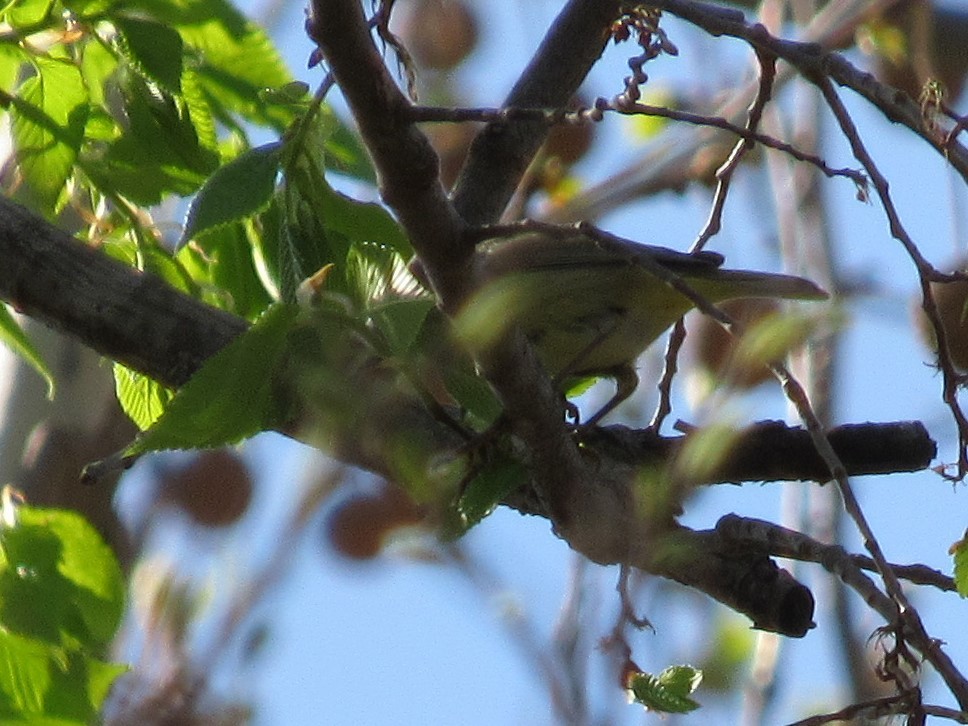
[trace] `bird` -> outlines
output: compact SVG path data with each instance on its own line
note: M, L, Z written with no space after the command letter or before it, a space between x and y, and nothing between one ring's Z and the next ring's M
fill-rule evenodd
M491 345L515 325L532 343L545 370L560 384L586 377L614 378L617 392L585 425L593 425L631 395L639 383L634 364L642 352L697 303L678 288L685 288L712 304L740 298L769 298L819 301L829 295L809 279L790 275L746 270L723 269L724 256L712 251L686 253L663 247L643 244L601 232L593 235L578 229L555 228L555 232L536 230L487 239L477 244L471 266L470 293L454 318L458 335L472 354Z

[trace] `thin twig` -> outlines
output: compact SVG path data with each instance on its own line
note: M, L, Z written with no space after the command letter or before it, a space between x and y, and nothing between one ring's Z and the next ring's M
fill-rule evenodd
M750 107L745 131L750 135L744 135L740 141L736 143L726 160L716 172L717 184L707 222L689 250L695 252L703 249L708 241L720 231L722 224L722 215L733 175L744 157L754 146L752 135L756 135L764 109L772 95L773 84L776 76L776 57L760 50L756 50L760 72L759 76L760 80L757 93Z
M569 124L593 123L603 120L606 110L623 115L643 115L660 117L693 125L719 129L731 132L747 143L754 142L789 155L795 159L815 166L829 178L843 177L852 181L860 188L865 188L867 183L866 175L854 169L830 167L822 158L799 150L794 146L751 128L735 124L722 117L712 116L636 102L599 98L593 107L575 110L562 108L552 109L510 106L501 108L485 107L467 108L415 106L406 111L413 122L448 122L452 123L475 122L501 123L505 124L530 122L551 125L564 123Z

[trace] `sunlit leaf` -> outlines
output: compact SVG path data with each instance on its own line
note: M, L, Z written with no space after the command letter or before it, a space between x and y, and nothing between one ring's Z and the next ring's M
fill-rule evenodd
M35 195L42 209L51 212L71 173L83 135L88 112L88 97L79 68L71 62L38 56L33 59L36 75L26 80L19 88L16 100L11 109L13 142L20 171L31 193Z
M177 30L194 59L200 82L213 105L225 112L238 114L253 122L273 126L281 132L294 116L294 111L283 105L266 104L259 96L263 89L283 86L292 80L291 74L264 30L241 14L233 5L225 0L185 0L175 3L164 0L135 0L125 4L125 12L141 11Z
M175 393L153 379L115 362L113 368L117 398L123 410L142 431L151 426L161 415Z
M699 708L699 704L689 697L702 681L702 672L690 666L681 665L668 667L658 676L643 672L632 674L628 679L627 687L633 700L650 710L662 713L687 713Z
M136 202L147 205L159 203L166 194L186 195L195 191L218 165L219 158L209 139L203 143L189 107L183 98L173 96L156 87L149 86L139 76L128 74L121 87L128 127L124 134L99 155L92 158L85 168L101 188L113 189Z
M125 581L119 565L113 553L101 536L80 514L71 511L23 506L18 509L18 528L33 529L32 537L42 533L56 536L60 552L56 565L57 572L71 585L66 598L81 616L88 639L79 639L86 647L99 648L106 646L112 639L119 626L124 609ZM74 623L65 623L62 627L66 630L73 628Z
M269 309L251 328L209 359L169 403L163 415L127 449L126 455L134 455L154 450L204 448L236 443L276 424L277 404L274 398L274 377L286 350L287 337L299 311L295 306L278 304Z
M15 29L30 28L42 23L45 19L49 19L56 0L19 0L15 2L8 2L0 15L0 19L8 23Z

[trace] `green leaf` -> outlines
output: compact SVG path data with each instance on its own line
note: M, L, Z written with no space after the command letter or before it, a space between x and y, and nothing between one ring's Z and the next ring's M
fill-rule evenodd
M117 398L123 410L140 429L144 430L151 426L161 415L175 393L155 380L115 362L113 368Z
M181 93L183 42L177 31L165 23L119 15L111 19L118 31L117 46L121 53L136 71L173 94Z
M327 140L336 126L331 118L320 109L303 118L288 140L283 150L283 182L281 192L275 200L280 212L276 229L279 246L277 265L279 277L276 281L284 300L292 300L296 289L301 282L326 265L333 264L336 268L327 281L328 290L353 296L359 302L368 296L359 294L359 286L347 268L357 262L348 258L355 248L364 254L363 243L395 252L398 258L407 259L413 253L408 240L391 215L377 204L358 202L334 190L326 181L324 148Z
M167 193L186 195L195 191L218 165L219 155L201 135L195 125L197 117L201 117L203 135L209 135L204 109L197 113L187 105L185 98L173 96L158 87L150 86L139 76L129 73L123 80L121 88L127 124L124 134L100 153L92 157L86 169L97 184L106 189L112 189L140 204L150 205L159 203Z
M110 644L119 626L124 610L125 581L119 565L113 553L97 531L79 514L72 511L21 506L17 509L18 527L31 531L31 538L42 532L55 536L61 553L56 564L57 571L71 586L66 598L79 614L85 627L76 634L86 633L88 637L79 639L83 646L93 649L100 649ZM61 628L67 630L71 623L64 622Z
M647 141L653 139L669 125L669 119L659 116L638 114L625 118L631 136L637 141ZM657 86L646 92L641 103L659 107L676 108L677 100L674 94L667 88Z
M356 243L351 246L347 254L346 264L350 295L361 308L373 307L410 296L411 291L415 292L421 289L407 269L404 260L388 246L368 243Z
M204 91L198 73L191 69L186 69L182 75L182 97L188 111L192 126L198 138L200 147L217 160L220 159L216 126L212 108L207 95Z
M203 301L252 321L264 312L273 300L256 268L253 247L249 240L245 224L237 222L210 230L194 244L187 245L178 252L177 259L199 285Z
M122 665L109 663L86 656L76 651L66 651L48 646L13 633L0 630L0 720L3 724L30 726L82 726L95 721L111 684L116 678L128 669Z
M118 563L97 532L76 512L20 506L10 489L3 490L0 514L0 722L7 724L84 724L93 722L113 680L125 670L124 666L102 662L92 655L103 650L114 637L123 614L125 583Z
M55 384L52 373L49 367L8 309L5 304L0 303L0 340L5 344L15 353L25 360L47 383L47 399L53 399L55 391Z
M259 96L263 89L284 86L293 78L270 39L258 25L250 21L226 0L134 0L124 4L125 12L140 11L168 24L178 32L191 52L201 85L218 115L239 114L249 121L274 127L281 132L295 117L295 111L285 105L266 104Z
M418 337L426 317L436 305L433 299L426 297L391 302L374 309L369 316L383 335L389 346L389 354L397 356L402 356L410 353Z
M70 646L100 650L112 639L120 621L124 604L124 581L116 560L97 532L77 512L16 506L4 501L4 524L0 532L0 550L2 557L0 568L0 624L9 630L59 647Z
M477 428L486 428L495 422L500 415L503 409L489 383L476 373L472 362L468 360L466 365L459 365L444 370L444 374L447 391L453 396L463 409L472 416Z
M724 694L733 692L747 675L749 663L753 656L756 640L756 636L745 621L731 613L726 616L718 618L711 636L706 642L701 663L704 691L713 691Z
M372 163L357 134L347 126L337 122L336 127L325 143L325 149L328 160L332 162L334 167L341 172L372 184L377 184L376 176Z
M695 481L706 481L710 474L717 469L732 452L737 441L743 433L741 428L728 421L714 421L690 433L679 453L677 463L683 476Z
M960 596L964 598L968 598L968 531L966 531L964 537L953 545L949 550L954 559L954 578L956 587Z
M319 200L321 204L321 215L327 228L340 234L353 241L377 243L389 246L407 260L414 252L408 239L397 222L383 207L377 204L360 202L340 193L325 185Z
M79 45L77 49L80 55L80 69L86 86L88 90L92 107L92 115L97 111L107 116L107 108L106 91L116 86L111 77L116 71L118 67L118 58L110 48L99 42L90 42ZM90 138L91 131L89 127L85 130L86 137Z
M346 294L348 289L346 257L350 249L349 241L344 237L327 229L319 215L320 206L313 203L314 192L303 185L289 183L288 178L281 197L275 200L281 203L283 217L278 227L278 269L280 278L277 282L284 301L293 302L296 298L296 291L302 282L330 263L335 266L334 271L327 279L327 289L333 292ZM316 183L309 182L310 186L325 185L325 181L320 177ZM313 196L306 196L307 191Z
M658 676L642 672L632 673L628 679L628 689L635 701L650 710L662 713L687 713L699 708L699 704L689 697L702 681L702 672L690 666L681 665L668 667Z
M15 29L30 29L49 19L55 0L20 0L8 3L0 14L0 19L8 23Z
M49 688L52 680L50 671L51 649L43 643L0 629L0 691L6 698L8 715L38 713L43 713L45 695Z
M31 193L36 196L38 205L46 212L51 212L72 171L82 139L89 108L87 92L78 67L71 62L38 56L33 59L36 75L28 79L21 85L11 110L13 142L21 173Z
M177 247L181 247L191 239L213 228L246 218L265 209L271 201L279 168L281 143L276 142L245 151L233 160L216 170L206 181L190 205L183 233Z
M527 475L527 468L511 458L499 458L483 466L467 485L457 504L457 525L455 535L461 535L489 515L504 499L510 493L524 482Z
M0 43L0 89L9 89L14 88L22 68L27 61L27 56L19 46L4 43Z
M266 311L247 332L240 336L207 361L203 366L176 394L161 417L126 450L125 455L136 455L156 450L203 448L233 444L273 426L278 415L278 403L274 397L274 377L287 349L287 337L297 317L298 307L278 303Z
M456 341L450 320L439 310L431 308L426 317L415 346L415 351L432 373L442 378L446 390L469 416L471 425L475 428L483 429L491 425L500 415L503 409L489 383L478 374L473 360Z

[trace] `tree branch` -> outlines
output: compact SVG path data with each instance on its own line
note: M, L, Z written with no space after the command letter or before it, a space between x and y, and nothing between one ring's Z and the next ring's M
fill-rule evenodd
M179 293L158 277L135 270L82 243L8 199L0 199L0 298L12 304L14 308L74 337L96 351L174 388L184 384L202 363L248 327L245 321Z
M615 0L571 0L552 24L551 29L504 103L504 107L561 108L566 106L602 52L609 37L608 28L618 16L622 3ZM498 220L548 132L547 123L538 120L524 123L490 122L475 138L453 194L455 208L471 224L489 224Z
M747 22L742 12L692 0L652 0L647 4L677 16L715 36L727 36L742 39L759 52L766 52L791 64L807 79L829 78L838 84L853 90L882 112L890 121L904 125L924 140L943 156L964 179L968 182L968 147L945 138L946 134L938 130L936 119L927 117L921 106L902 91L880 82L870 74L859 70L839 53L827 51L817 44L776 38L761 24Z
M464 239L465 224L448 199L439 179L439 160L427 137L419 130L409 116L410 103L393 80L375 46L359 0L312 0L306 26L310 37L317 42L352 112L376 168L382 198L396 213L418 255L422 259L433 286L445 309L453 310L464 297L473 245Z

